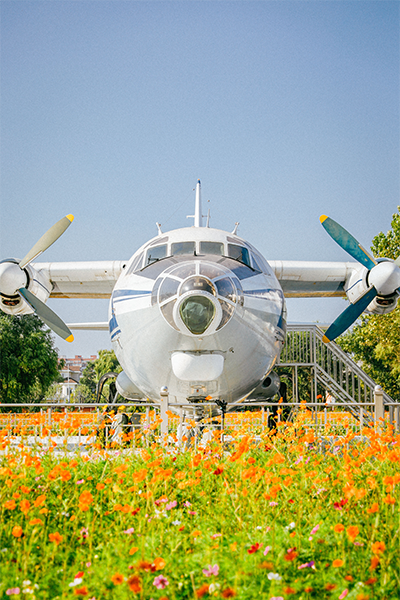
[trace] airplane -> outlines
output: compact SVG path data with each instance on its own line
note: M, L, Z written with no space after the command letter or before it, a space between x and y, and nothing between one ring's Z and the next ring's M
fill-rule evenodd
M123 369L116 379L116 389L127 400L147 399L160 404L160 389L168 387L169 405L191 403L194 407L208 401L227 409L252 396L268 400L280 390L280 378L273 370L285 342L287 314L284 297L348 296L350 304L326 331L324 340L327 344L343 333L365 311L376 314L386 314L395 309L400 292L400 259L373 258L353 236L331 218L323 214L320 219L325 231L357 262L283 261L267 261L256 248L237 234L238 222L232 233L209 227L209 214L203 226L200 179L195 191L194 225L163 233L157 222L158 234L138 249L128 261L109 261L42 263L34 261L64 233L74 219L68 214L47 231L22 260L11 258L0 262L0 308L8 314L21 315L34 312L57 334L68 341L74 340L70 329L45 303L50 298L110 298L107 326L115 353ZM82 324L81 328L96 328L96 324Z

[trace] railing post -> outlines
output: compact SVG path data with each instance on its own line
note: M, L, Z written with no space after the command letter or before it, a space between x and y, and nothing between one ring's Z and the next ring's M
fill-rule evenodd
M160 415L162 420L161 425L161 438L163 442L166 442L168 437L168 415L167 413L169 405L168 403L169 397L168 387L163 386L160 391L161 402L160 403Z
M384 423L384 409L383 394L383 390L380 385L376 385L374 389L374 398L375 420L375 426L383 427Z

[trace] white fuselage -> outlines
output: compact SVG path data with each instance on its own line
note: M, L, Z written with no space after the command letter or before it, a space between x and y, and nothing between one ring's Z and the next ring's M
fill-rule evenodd
M224 400L230 403L240 401L261 383L274 366L284 341L286 315L284 297L278 281L269 265L257 250L236 235L206 227L190 227L158 235L143 246L133 255L118 280L111 296L109 314L110 335L116 355L128 377L146 398L156 401L160 399L160 387L168 386L170 403L203 400L207 397Z

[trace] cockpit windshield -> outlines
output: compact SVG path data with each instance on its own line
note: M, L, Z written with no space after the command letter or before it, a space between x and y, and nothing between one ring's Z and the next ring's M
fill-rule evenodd
M223 243L210 241L201 241L199 251L200 249L200 254L205 255L223 255L224 253L224 247Z
M189 241L185 242L181 242L173 243L171 246L171 254L174 255L178 255L187 254L194 255L195 253L195 242L193 241Z
M167 244L162 244L162 245L151 247L147 250L146 259L146 263L145 261L146 266L151 264L152 263L164 258L167 256Z
M250 255L248 249L242 246L234 244L228 244L228 255L229 257L239 261L248 266L251 267Z

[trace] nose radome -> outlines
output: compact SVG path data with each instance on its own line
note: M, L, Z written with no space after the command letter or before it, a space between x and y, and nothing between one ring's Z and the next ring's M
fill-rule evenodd
M196 335L203 334L211 324L215 316L216 312L214 303L206 296L199 296L196 295L187 297L181 304L179 308L180 316L184 324L190 332Z

